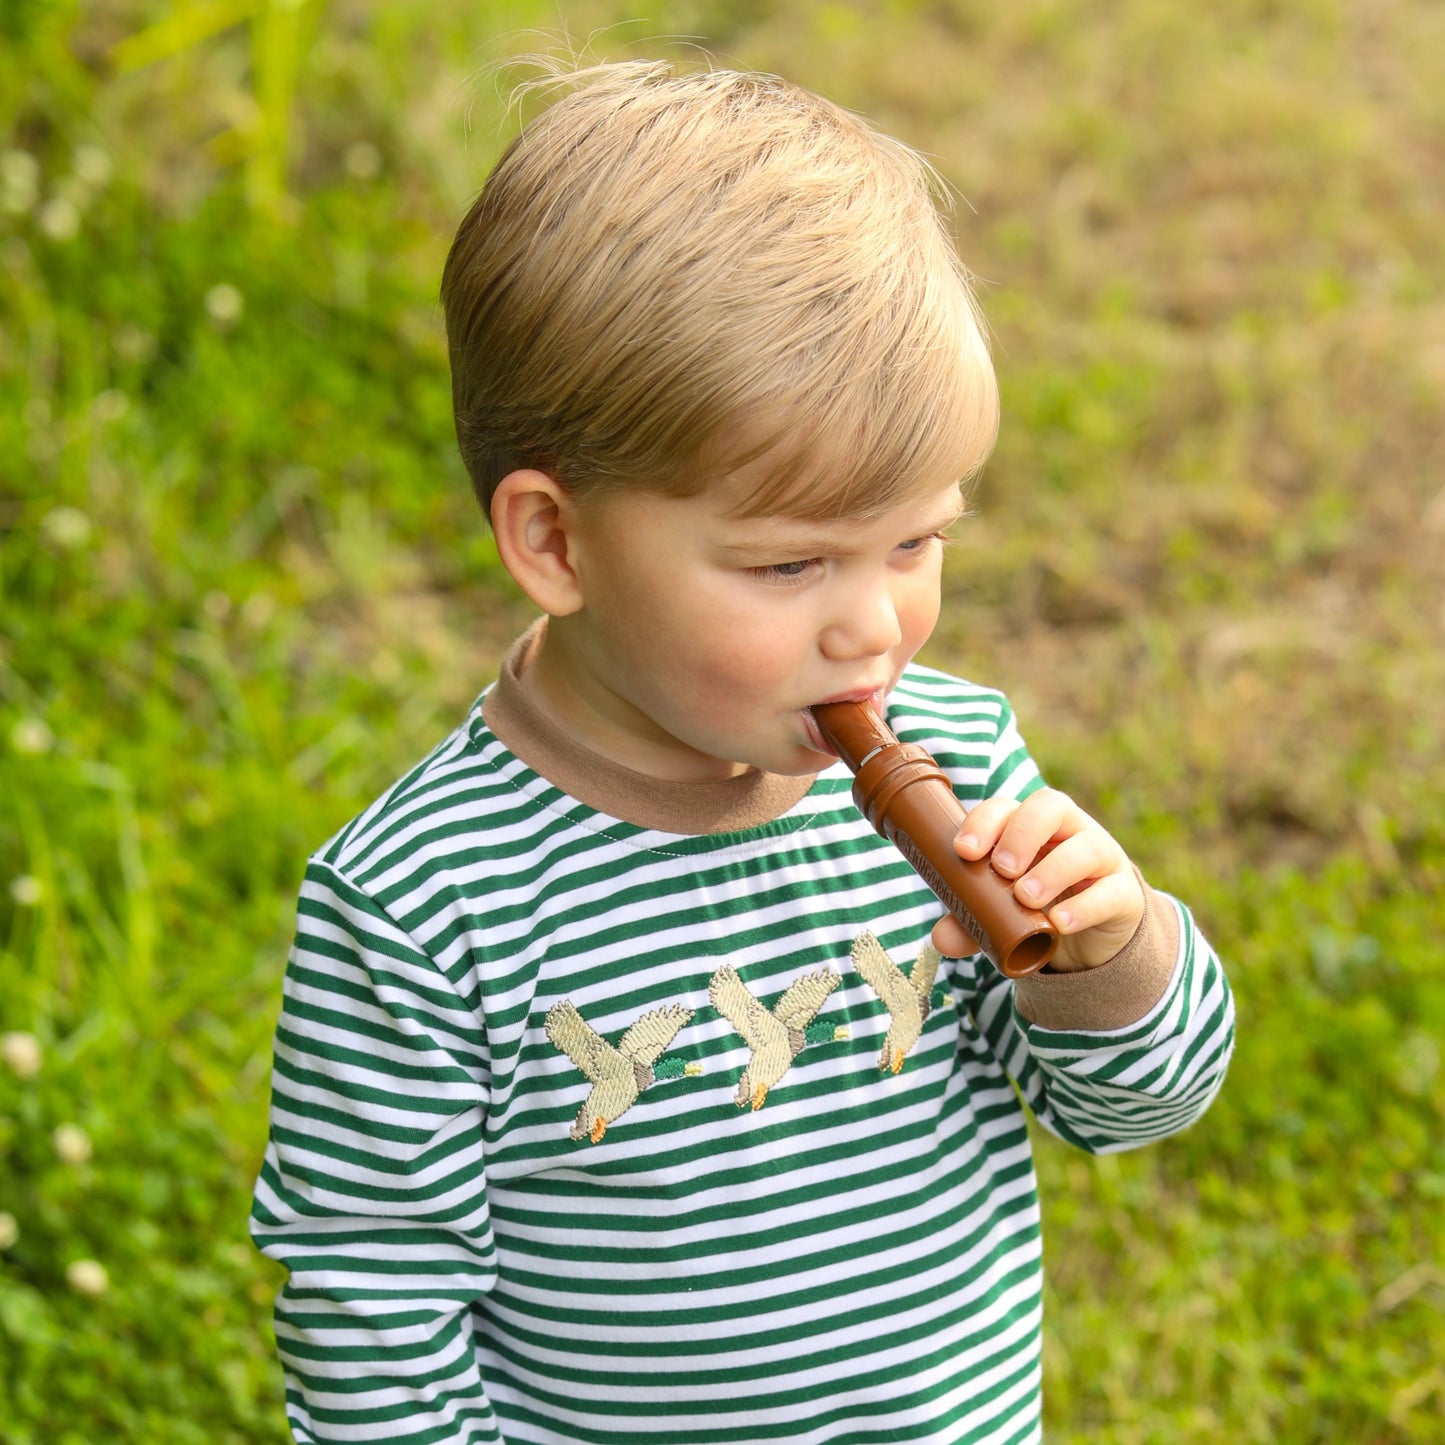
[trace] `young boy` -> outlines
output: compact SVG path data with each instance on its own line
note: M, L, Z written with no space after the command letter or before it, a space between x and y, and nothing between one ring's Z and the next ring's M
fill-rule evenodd
M543 614L457 732L310 860L277 1038L271 1142L255 1196L258 1245L291 1271L275 1313L292 1432L304 1441L733 1442L1029 1441L1040 1435L1040 1227L1023 1101L1048 1130L1092 1152L1134 1147L1186 1127L1219 1089L1232 1041L1232 1004L1218 963L1182 906L1147 888L1109 833L1040 779L1000 694L911 664L938 617L941 550L996 432L996 387L972 296L914 153L817 97L769 77L630 64L584 72L504 156L459 231L443 279L460 447L510 573ZM957 843L1049 912L1063 939L1049 971L1015 983L993 970L899 854L866 824L808 709L815 702L869 697L945 767L971 810Z

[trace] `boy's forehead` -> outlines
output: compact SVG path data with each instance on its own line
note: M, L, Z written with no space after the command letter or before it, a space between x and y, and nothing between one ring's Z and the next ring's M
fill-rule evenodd
M933 486L921 485L918 491L885 507L827 515L789 510L753 512L738 510L751 494L751 489L740 488L734 476L712 483L703 494L725 535L725 541L742 546L781 543L810 550L826 550L829 546L843 543L862 528L877 523L925 533L941 530L956 522L966 509L961 485L956 480Z
M827 444L821 437L783 433L773 445L710 479L701 491L721 514L777 530L855 524L891 511L928 505L947 491L962 492L958 472L920 474L881 497L856 471L857 446Z

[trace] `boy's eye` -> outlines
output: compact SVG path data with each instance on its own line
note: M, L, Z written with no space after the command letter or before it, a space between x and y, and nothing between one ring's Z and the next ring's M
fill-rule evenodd
M783 584L805 581L815 568L820 565L820 559L807 559L779 563L753 568L753 572L760 580Z

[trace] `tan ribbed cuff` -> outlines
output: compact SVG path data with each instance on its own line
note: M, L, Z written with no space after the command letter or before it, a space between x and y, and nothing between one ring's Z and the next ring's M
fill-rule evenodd
M1144 1017L1163 997L1174 971L1179 949L1179 926L1174 904L1153 889L1140 877L1145 897L1145 911L1133 936L1114 958L1099 966L1075 972L1037 973L1015 981L1015 1001L1020 1013L1033 1024L1057 1031L1122 1029Z

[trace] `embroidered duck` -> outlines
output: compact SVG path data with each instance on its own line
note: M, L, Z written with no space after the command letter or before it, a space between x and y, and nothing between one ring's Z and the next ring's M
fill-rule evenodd
M548 1039L576 1065L593 1084L569 1133L574 1141L588 1135L593 1143L601 1142L607 1127L636 1102L641 1092L655 1080L654 1065L693 1016L693 1011L674 1003L644 1013L628 1028L615 1048L588 1024L569 1000L554 1004L545 1017L545 1029Z
M879 1069L897 1074L902 1068L906 1055L918 1039L931 1006L931 994L940 962L939 952L926 942L921 949L909 975L905 976L872 933L866 930L854 941L851 959L858 972L875 991L888 1009L891 1021L878 1062Z
M762 1106L769 1089L777 1084L808 1040L808 1027L830 993L841 982L839 975L827 969L798 977L770 1010L749 991L731 965L724 965L711 977L708 995L714 1007L728 1020L752 1050L750 1061L740 1078L734 1101L740 1109L750 1104L754 1112Z

